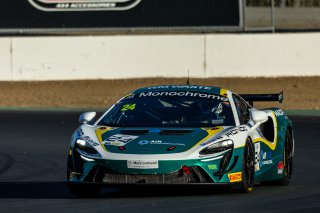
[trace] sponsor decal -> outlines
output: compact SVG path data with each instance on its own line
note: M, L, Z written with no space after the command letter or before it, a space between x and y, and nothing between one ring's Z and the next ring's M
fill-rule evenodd
M283 169L282 170L284 169L284 165L282 161L278 162L278 164L277 168L279 169Z
M255 171L259 171L260 169L260 143L255 143Z
M265 165L271 164L273 163L272 158L272 152L264 152L262 149L260 152L260 166Z
M265 165L273 164L272 157L272 152L264 152L260 147L260 143L256 143L255 146L255 171L256 171L260 170L260 166L261 168L264 164Z
M236 172L238 173L234 173L228 174L228 177L230 182L238 182L242 181L242 172Z
M198 89L211 90L211 87L203 86L186 85L166 85L162 86L156 86L148 87L149 90L164 89Z
M45 11L96 11L107 10L111 11L122 10L128 10L133 8L138 5L141 1L142 0L28 0L31 5L40 10Z
M268 165L273 163L273 161L271 160L266 160L262 161L263 166L264 165Z
M208 165L208 168L211 170L217 170L217 165L213 164L212 165Z
M144 97L153 97L166 96L177 97L175 96L182 97L195 97L206 98L216 100L228 101L228 98L218 95L214 94L202 93L197 92L181 91L166 91L162 92L143 92L139 94L139 98Z
M230 137L231 136L238 134L239 132L243 132L247 131L247 128L245 126L241 126L239 127L234 129L227 133L226 132L226 136Z
M134 98L135 95L133 94L129 94L125 96L120 99L119 101L123 101L122 100Z
M146 145L150 143L150 141L146 140L141 140L143 141L139 141L138 144L142 145Z
M212 140L208 141L207 141L200 144L200 146L205 146L214 142L214 140L210 141Z
M78 130L78 134L79 136L83 136L84 134L82 129L80 127Z
M93 140L89 137L91 136L84 136L80 138L84 140L85 140L85 141L94 146L98 146L100 144L98 143L97 143Z
M277 117L285 115L284 114L284 112L280 109L279 109L274 112Z
M127 166L128 168L139 169L158 169L159 167L158 161L156 160L149 160L151 161L145 160L128 160L127 162Z
M164 145L179 146L185 146L185 144L180 143L168 142L164 142L160 140L150 140L152 141L146 140L142 140L137 143L140 145L149 145L147 144L154 145Z
M280 163L279 161L277 166L278 172L278 174L283 174L284 168L284 164L281 160Z
M108 138L102 142L105 145L120 146L124 146L133 140L139 137L140 136L127 135L121 134L118 134L114 135Z

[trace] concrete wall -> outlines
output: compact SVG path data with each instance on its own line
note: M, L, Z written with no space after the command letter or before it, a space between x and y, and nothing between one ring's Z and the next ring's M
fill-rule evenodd
M11 44L11 39L9 38L0 38L0 80L12 80L12 60L11 62L12 57Z
M124 36L46 37L24 37L0 38L0 80L62 80L85 79L108 79L150 77L186 77L188 69L192 77L249 77L306 76L320 75L320 33L310 33L308 34L223 34L201 35L165 35L143 36Z
M307 76L320 75L320 33L315 34L271 34L227 35L207 36L207 59L208 67L207 76L221 76L225 77L238 76L250 76L254 77L259 76L273 77L280 76Z

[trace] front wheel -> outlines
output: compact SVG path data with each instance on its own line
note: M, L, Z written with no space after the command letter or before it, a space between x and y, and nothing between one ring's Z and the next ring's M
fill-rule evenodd
M248 193L252 191L254 186L255 166L255 155L254 146L250 139L248 138L244 149L244 153L242 165L243 165L242 177L242 181L240 189L241 192Z

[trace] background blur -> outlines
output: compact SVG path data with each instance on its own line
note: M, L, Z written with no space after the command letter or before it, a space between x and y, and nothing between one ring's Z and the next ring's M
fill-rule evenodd
M120 97L138 87L170 83L184 84L189 72L191 83L213 85L228 88L239 93L277 93L283 90L285 95L284 109L308 109L319 110L320 103L320 0L200 0L195 3L193 0L80 0L61 0L51 1L29 0L20 1L2 0L0 8L1 19L0 26L0 104L3 109L46 109L51 108L104 109ZM257 107L266 107L271 105L262 104Z
M293 30L293 31L304 30L319 30L320 22L320 0L246 0L245 13L245 26L246 30L255 30L272 29L280 31Z

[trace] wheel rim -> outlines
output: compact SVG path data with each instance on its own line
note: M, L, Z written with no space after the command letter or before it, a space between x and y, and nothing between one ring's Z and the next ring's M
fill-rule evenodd
M248 185L248 187L253 187L254 183L254 162L253 145L249 142L247 146L246 145L245 158L245 175L246 181Z

